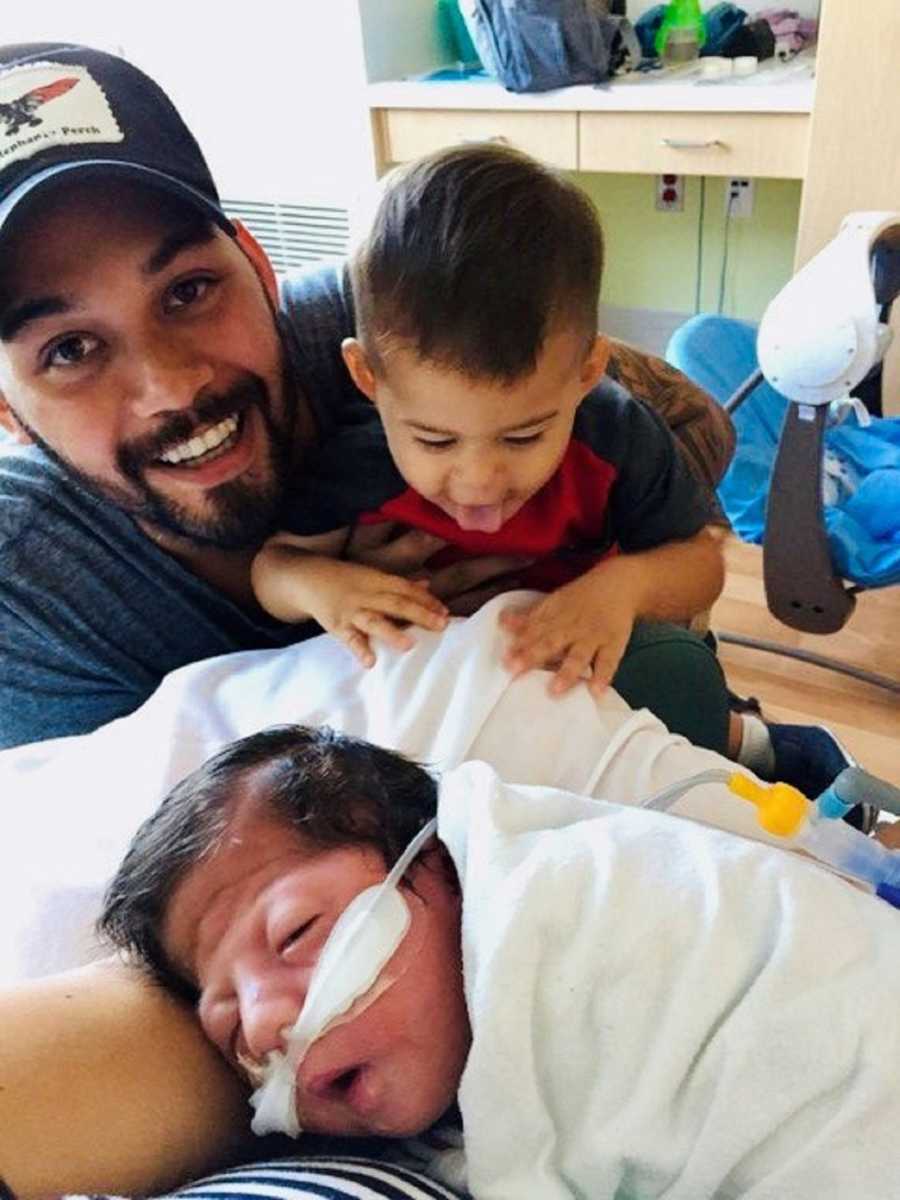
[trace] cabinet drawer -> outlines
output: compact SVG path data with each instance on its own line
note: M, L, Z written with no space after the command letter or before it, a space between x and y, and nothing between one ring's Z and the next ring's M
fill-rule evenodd
M576 169L578 164L577 145L577 114L573 112L508 112L479 110L383 109L380 113L381 136L383 157L386 162L402 162L444 147L471 141L496 141L506 143L526 152L543 162L563 168Z
M805 172L809 123L808 113L704 113L618 112L588 113L580 113L580 170L656 174L664 173L781 178L802 178Z

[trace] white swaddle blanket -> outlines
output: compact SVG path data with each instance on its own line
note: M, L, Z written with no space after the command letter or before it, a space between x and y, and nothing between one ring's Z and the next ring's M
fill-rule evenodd
M806 861L675 817L629 810L546 789L505 786L485 764L469 763L443 781L439 807L439 833L457 864L463 887L463 964L474 1039L460 1089L469 1185L476 1200L726 1200L886 1200L900 1192L900 913Z
M628 802L722 760L671 735L646 711L634 713L612 689L596 704L584 686L555 701L546 696L548 675L536 671L513 681L501 664L502 642L496 614L515 597L500 596L473 617L452 622L443 635L414 630L415 646L404 655L379 646L376 666L366 672L336 640L322 636L283 650L234 654L193 664L173 673L138 711L84 736L56 740L0 752L0 910L4 914L0 936L0 984L79 965L103 953L92 931L104 890L136 829L174 784L229 741L280 722L326 725L398 750L442 770L473 756L492 763L505 778L526 783L548 784ZM717 786L699 790L677 806L752 833L754 826L749 808Z

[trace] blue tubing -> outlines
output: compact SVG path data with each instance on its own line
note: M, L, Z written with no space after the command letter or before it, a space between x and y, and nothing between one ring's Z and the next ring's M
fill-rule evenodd
M855 805L845 803L837 793L833 785L819 795L816 801L816 806L819 817L830 820L842 819Z

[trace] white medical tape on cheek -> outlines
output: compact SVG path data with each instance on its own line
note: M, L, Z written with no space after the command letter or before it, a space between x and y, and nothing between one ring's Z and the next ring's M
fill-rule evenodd
M263 1083L249 1099L255 1110L251 1128L259 1137L269 1132L282 1132L294 1137L300 1132L294 1095L296 1074L309 1048L331 1023L373 986L381 969L396 950L410 923L410 914L404 899L394 888L384 894L380 884L361 892L343 912L333 928L316 964L301 1012L286 1038L286 1051L271 1051L263 1070ZM333 968L339 957L342 961L340 973Z
M294 1137L300 1132L294 1095L297 1070L313 1042L339 1017L346 1013L357 999L369 991L403 939L411 922L409 906L396 887L405 871L437 829L436 817L415 836L382 883L372 886L355 897L335 923L317 961L302 1009L287 1035L285 1051L271 1050L263 1069L263 1081L249 1099L255 1111L251 1127L258 1137L270 1132L282 1132Z
M370 987L359 995L347 1009L330 1020L316 1035L317 1040L334 1029L357 1018L407 973L425 943L425 926L421 921L417 927L410 924L394 952L377 975ZM424 904L416 894L404 893L402 897L408 909L424 910ZM397 959L402 954L402 962L398 964ZM415 937L409 937L414 928ZM284 1036L289 1037L290 1029Z

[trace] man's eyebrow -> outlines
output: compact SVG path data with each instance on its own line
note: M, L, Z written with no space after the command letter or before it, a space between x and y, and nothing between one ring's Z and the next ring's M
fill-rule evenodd
M72 309L73 305L62 296L48 296L29 299L9 309L0 319L0 341L9 342L16 338L25 326L44 317L64 314ZM165 269L184 249L207 244L214 239L215 233L212 225L203 224L181 229L167 236L145 262L142 269L145 274L154 275Z
M186 249L207 244L214 240L215 232L212 224L203 224L181 229L167 236L145 262L142 269L145 274L154 275L165 269L176 257Z
M27 325L44 317L62 314L72 310L72 303L61 296L47 296L45 297L32 298L10 308L0 319L0 341L7 342L14 340Z
M500 436L533 428L548 421L558 415L558 410L548 410L529 419L501 429L495 432ZM410 428L419 432L436 434L448 437L458 437L457 431L440 428L432 426L412 420L407 420L403 422Z

